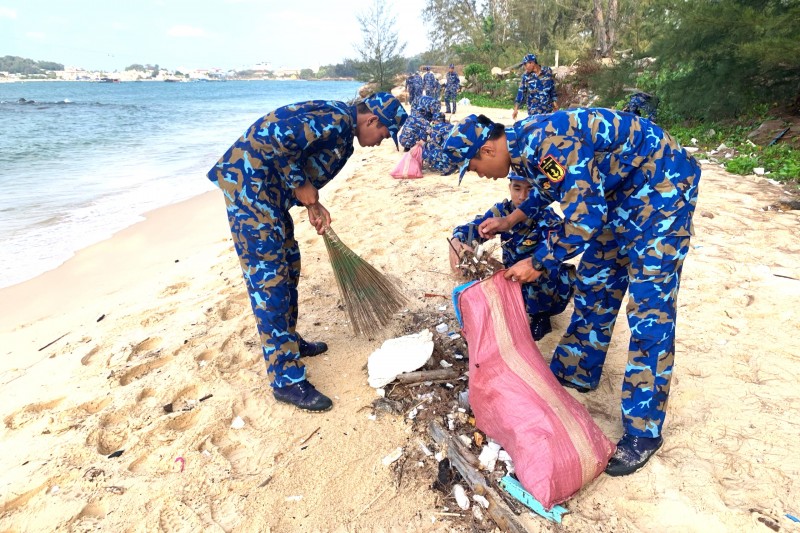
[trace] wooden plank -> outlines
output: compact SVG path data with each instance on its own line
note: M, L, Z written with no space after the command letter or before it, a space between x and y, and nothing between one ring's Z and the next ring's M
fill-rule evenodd
M402 384L410 384L428 381L454 380L460 377L461 373L451 368L433 369L432 370L418 371L399 374L396 378L397 381Z
M444 448L451 463L459 472L475 493L482 495L489 501L489 507L486 511L489 516L502 531L513 533L527 533L528 529L520 522L518 517L505 502L497 490L492 487L480 471L478 458L457 438L452 436L436 421L432 421L429 426L429 432L436 443Z

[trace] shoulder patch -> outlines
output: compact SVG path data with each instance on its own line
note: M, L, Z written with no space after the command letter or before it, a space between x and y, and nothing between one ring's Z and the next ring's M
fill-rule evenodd
M555 183L561 182L564 178L566 173L565 169L552 155L548 155L538 163L539 168L546 177L551 181Z

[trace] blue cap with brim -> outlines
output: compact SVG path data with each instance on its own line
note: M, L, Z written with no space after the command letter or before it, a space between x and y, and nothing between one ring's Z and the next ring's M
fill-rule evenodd
M398 99L389 93L383 92L378 92L367 97L362 101L369 109L372 113L376 115L381 123L387 127L399 151L397 135L408 117L407 113Z
M443 152L455 167L459 169L459 186L471 160L485 143L493 129L494 123L484 124L478 121L478 117L473 114L468 116L455 126L445 141L443 148ZM451 171L442 175L449 175Z
M519 181L528 182L527 178L523 176L516 174L512 174L514 173L508 175L508 179L512 181Z
M534 54L528 54L526 55L525 55L522 61L523 65L525 63L532 62L537 63L537 56Z

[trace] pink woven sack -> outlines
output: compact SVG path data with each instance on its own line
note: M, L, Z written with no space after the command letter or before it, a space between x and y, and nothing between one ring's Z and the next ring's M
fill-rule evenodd
M502 270L490 278L470 285L458 297L458 306L463 322L463 333L469 348L469 400L479 429L503 446L513 459L517 477L525 489L547 509L566 500L603 472L615 447L591 418L587 410L560 385L546 363L531 335L519 285L504 279Z
M395 168L391 172L391 176L396 179L413 179L422 178L422 147L419 145L415 145L410 151L405 153Z

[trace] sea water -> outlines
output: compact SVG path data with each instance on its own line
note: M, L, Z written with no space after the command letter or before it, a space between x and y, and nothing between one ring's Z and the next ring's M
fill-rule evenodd
M258 118L280 105L313 99L349 100L356 96L360 82L292 81L227 81L178 83L148 82L101 83L83 82L30 82L0 83L0 279L0 288L19 283L60 265L80 249L109 237L114 233L141 220L144 212L190 198L214 188L204 175L231 144Z

